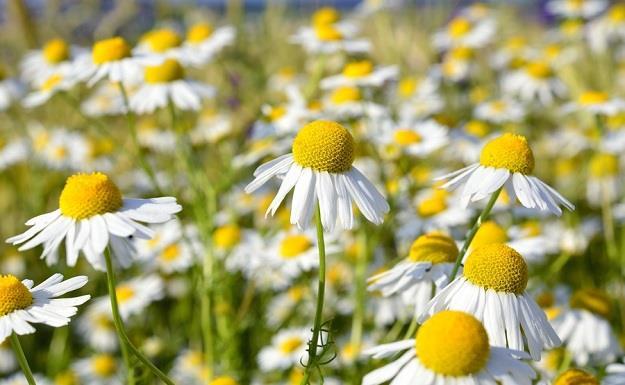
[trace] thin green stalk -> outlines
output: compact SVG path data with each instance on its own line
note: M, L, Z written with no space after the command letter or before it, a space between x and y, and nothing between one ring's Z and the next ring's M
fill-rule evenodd
M315 219L317 234L317 238L319 257L318 290L312 337L309 343L308 351L309 355L304 376L300 384L301 385L309 384L309 380L312 370L317 368L321 375L321 369L317 363L317 350L322 323L326 276L326 255L323 228L321 218L320 208L317 204Z
M159 369L132 344L126 332L120 315L116 293L116 286L112 261L110 253L107 248L104 255L106 264L108 288L114 322L120 341L120 345L125 345L127 349L147 367L160 379L168 385L175 385L171 379ZM131 368L127 366L128 372L131 372Z
M159 195L162 195L162 190L160 187L154 171L149 163L144 156L143 152L139 143L138 138L135 121L135 117L130 108L127 92L122 81L118 82L120 91L126 111L126 117L128 128L133 144L135 148L140 165L148 177L153 187Z
M368 257L368 247L367 236L364 226L359 233L357 241L358 243L357 258L355 270L355 283L356 287L354 296L355 306L352 322L352 329L350 342L353 348L360 349L363 332L363 323L365 310L366 292L366 277Z
M614 223L609 193L608 192L608 188L604 182L601 186L602 192L602 207L602 219L604 231L603 231L606 244L607 252L608 256L611 261L617 261L617 254L618 254L616 242L615 240Z
M485 222L489 215L503 187L501 187L496 191L492 194L487 204L482 211L468 233L465 241L459 253L457 258L453 269L451 273L449 281L453 281L456 276L460 266L465 256L474 237L481 225L481 224Z
M29 385L36 385L35 380L25 355L20 343L18 337L15 333L12 333L10 337L12 347L15 353L15 355L24 374L27 380Z

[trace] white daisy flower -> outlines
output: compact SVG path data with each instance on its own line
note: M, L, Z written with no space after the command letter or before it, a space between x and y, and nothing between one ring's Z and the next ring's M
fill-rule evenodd
M25 160L29 156L30 152L28 141L23 138L18 138L5 142L4 140L0 141L0 170L4 170L12 166Z
M515 350L524 350L526 343L530 354L534 360L539 360L543 350L559 346L561 341L549 323L545 314L538 306L532 297L525 290L528 278L528 272L526 262L520 254L509 246L500 243L486 245L476 249L465 260L463 274L439 292L430 302L419 320L422 321L442 310L460 310L468 312L483 322L488 333L491 344L495 346L508 347Z
M436 292L447 284L459 251L454 240L442 233L432 232L423 235L417 238L410 247L409 255L391 269L372 276L368 280L368 291L380 291L383 296L400 295L406 304L414 307L414 317L418 317L423 311L429 301Z
M109 301L93 301L86 309L81 317L77 321L77 329L81 338L91 347L95 350L101 352L114 352L117 350L119 341L113 320Z
M431 154L446 145L449 141L449 133L446 127L431 119L424 121L416 122L412 124L394 124L392 128L386 130L378 140L389 147L397 147L401 152L411 156L423 158Z
M359 88L354 87L340 87L333 90L321 100L323 113L340 120L346 120L365 117L375 120L380 119L388 115L388 111L386 107L363 99L363 96Z
M608 320L613 315L613 307L610 298L602 291L595 289L582 289L574 293L570 299L570 308L562 310L551 322L555 330L562 339L565 347L572 355L574 361L579 365L603 365L612 362L623 353L618 338L615 334Z
M625 384L625 364L621 363L611 363L606 368L606 375L602 380L602 384L607 385L621 385Z
M357 30L353 24L341 22L342 23L321 23L317 24L312 27L302 27L289 39L291 43L301 45L308 53L315 54L329 54L338 52L355 53L365 53L371 51L371 44L368 40L362 39L358 39L355 37Z
M77 132L72 132L62 128L54 128L56 129L39 131L33 134L33 139L36 157L47 167L58 170L84 170L89 163L90 159L91 146L87 139L81 134Z
M286 322L295 311L314 312L313 302L311 300L311 289L305 284L301 284L290 287L286 291L279 293L272 297L265 313L267 324L272 327L277 327Z
M595 51L603 52L613 45L620 43L625 39L625 4L614 4L605 14L587 24L586 30L589 46Z
M525 110L520 104L511 100L501 99L480 103L475 109L475 117L478 119L498 124L521 121L525 115Z
M307 328L291 328L280 331L273 336L270 346L264 347L260 352L258 356L258 362L260 369L264 372L275 370L284 370L300 365L300 360L304 359L306 353L307 343L311 333Z
M0 276L0 344L13 333L20 335L33 334L36 330L30 323L42 323L54 327L61 327L69 324L70 318L76 314L78 305L85 303L91 297L87 295L70 298L56 298L62 295L83 287L87 282L87 277L79 276L63 281L63 274L55 274L34 288L33 280L24 280L20 282L15 276L10 275Z
M439 66L435 67L435 71L439 72L441 77L452 82L459 82L464 81L474 75L476 71L475 60L476 52L474 49L464 46L458 46L460 47L455 47L445 53Z
M147 199L135 199L123 198L117 186L105 175L101 173L82 174L78 173L68 178L59 199L59 209L33 218L25 223L32 228L21 234L7 239L8 244L22 244L18 250L28 250L41 244L45 247L41 256L49 262L55 262L58 257L58 248L64 239L68 266L74 266L81 251L96 270L105 270L104 251L109 244L116 259L122 267L128 267L132 262L134 248L131 237L148 239L153 235L153 231L138 222L162 223L171 219L173 215L182 209L174 197L167 197Z
M132 56L131 52L131 48L123 38L119 37L108 38L95 43L90 54L83 54L77 61L77 71L79 78L87 81L87 85L91 87L100 80L107 79L112 82L133 83L140 77L142 60Z
M191 142L195 145L198 145L208 143L210 144L218 142L233 132L232 121L229 116L215 111L209 108L205 108L200 114L193 130L189 133Z
M233 272L239 271L248 277L255 272L253 271L262 265L262 258L259 251L265 249L265 242L258 232L254 230L242 228L235 223L228 223L217 227L212 235L213 244L217 254L225 259L225 265L227 270Z
M351 201L355 202L359 209L368 220L376 224L382 223L384 214L389 211L389 206L385 199L360 171L352 166L354 158L354 140L349 131L339 124L331 121L315 121L304 126L293 140L292 153L282 156L257 168L254 173L255 179L245 188L246 192L254 192L274 176L284 176L280 189L266 212L273 215L290 190L294 189L293 200L291 208L291 223L303 229L309 225L315 206L318 201L324 230L331 231L338 219L342 228L349 229L353 227L354 218Z
M288 150L291 145L292 140L288 137L280 138L270 135L271 136L256 138L252 137L245 145L246 146L245 151L233 157L233 164L234 168L241 168L253 165L269 156L276 156L283 153Z
M215 95L215 89L205 84L187 79L184 75L184 69L178 61L174 59L166 59L160 64L151 66L146 66L144 70L144 84L139 86L130 98L130 108L138 114L152 113L157 109L166 107L171 101L179 110L199 110L204 99L210 98Z
M589 203L598 208L606 199L612 203L617 200L622 189L622 179L620 161L616 155L606 152L596 152L591 158L588 163L588 170L586 196Z
M587 91L580 94L577 100L564 105L561 110L565 113L580 111L585 111L597 115L612 116L625 111L625 100L618 98L611 98L607 93L600 91Z
M110 82L103 82L101 85L97 86L93 92L81 103L81 109L87 116L96 117L111 115L121 115L126 113L126 107L122 96L116 83Z
M609 2L605 0L551 0L546 5L547 11L556 16L569 19L590 19L596 16L605 10L609 6Z
M375 67L371 61L367 60L355 61L350 62L345 65L341 74L328 77L321 80L320 85L321 89L332 89L340 87L380 87L390 81L396 80L399 70L397 66L389 66Z
M20 100L25 92L25 88L23 84L17 79L8 76L5 72L4 68L0 67L0 111L4 111L8 109L13 103Z
M310 119L313 114L308 108L308 105L304 96L296 85L291 85L286 87L285 92L287 99L287 103L272 106L266 105L261 107L262 113L268 122L261 121L257 122L253 128L253 136L258 137L260 136L294 134L300 126ZM268 125L268 127L257 127L257 125Z
M451 179L441 187L452 190L464 184L461 195L462 203L466 206L470 202L474 202L488 197L504 186L512 202L517 198L524 207L552 212L557 215L561 215L562 211L559 204L570 210L574 210L574 205L552 188L531 174L534 168L534 155L524 136L507 133L489 141L482 149L479 162L437 179Z
M121 364L118 359L111 355L106 353L100 353L87 358L81 359L75 362L72 366L72 368L79 377L81 382L96 385L123 385L123 369L120 369Z
M163 281L158 275L153 274L141 277L138 277L122 283L118 283L115 289L120 313L121 317L125 320L136 314L141 314L150 304L163 298L164 296L164 286ZM109 297L105 296L97 299L98 304L104 308L108 306L110 312L110 306Z
M74 86L74 82L68 80L67 78L60 74L56 73L51 75L38 85L38 89L26 95L22 101L22 105L27 108L33 108L44 104L59 92L66 91Z
M489 384L529 385L536 376L534 370L527 364L519 360L529 358L525 352L489 345L489 337L480 321L471 315L460 311L441 311L425 322L419 329L415 338L377 346L363 352L377 359L391 357L403 352L396 360L367 374L363 379L362 385L377 385L392 380L392 384L407 385L417 383L425 385L456 385Z
M137 138L140 146L147 148L155 152L172 154L175 150L177 145L176 132L166 128L160 128L157 122L150 116L139 120L136 125L137 129Z
M160 270L166 274L186 271L196 262L195 255L199 255L201 247L199 243L197 231L196 227L188 226L184 227L178 219L174 219L163 224L152 226L151 228L154 232L154 237L148 240L142 239L137 239L136 243L138 258L144 261L148 264L156 265Z
M231 45L234 41L236 37L236 31L234 27L230 26L226 26L215 29L208 23L202 22L190 27L187 31L186 38L182 45L182 50L189 50L191 53L181 56L189 60L188 65L199 66L205 65L211 61L217 53L227 46Z
M0 343L0 373L8 373L13 371L17 368L18 364L12 349L11 348L8 343L8 340L3 341L5 342Z
M528 102L536 101L543 105L549 105L557 98L565 96L567 89L563 82L555 75L553 70L545 61L533 61L521 68L510 72L503 76L502 83L502 88L505 94L514 95L518 96L522 100Z
M433 44L440 50L445 50L451 48L460 46L472 48L479 48L489 44L495 35L496 27L494 20L488 19L480 21L472 20L466 17L457 16L448 23L445 29L435 33L433 37Z
M39 85L51 76L58 73L62 76L71 76L75 68L72 61L84 53L84 49L79 47L68 44L65 40L59 38L55 38L46 42L40 50L35 50L31 51L25 55L20 65L22 77L31 84L35 85Z
M157 65L168 59L172 59L185 64L189 64L200 61L202 57L199 50L191 50L183 48L183 40L178 32L170 28L159 28L147 32L141 37L139 42L133 50L133 54L146 59L152 65Z

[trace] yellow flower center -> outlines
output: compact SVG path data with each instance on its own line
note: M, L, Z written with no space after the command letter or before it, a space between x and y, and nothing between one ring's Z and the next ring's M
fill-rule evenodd
M480 154L480 164L487 167L502 168L507 169L512 173L530 174L534 168L534 158L533 153L527 142L526 138L520 135L506 133L499 137L491 140L485 145Z
M488 125L484 122L476 120L472 120L468 122L467 122L465 126L465 130L469 133L477 137L481 138L487 135L490 131L490 129Z
M181 252L180 247L178 244L171 244L164 248L163 253L162 251L161 257L164 261L171 262L177 260L180 256Z
M490 354L490 349L488 336L484 327L476 318L466 313L455 311L441 311L430 318L421 326L417 333L416 340L416 349L418 358L425 367L440 375L455 377L466 376L477 373L485 367Z
M583 7L585 0L567 0L567 3L571 9L578 10L579 10Z
M48 41L43 48L43 55L46 60L50 63L56 64L67 60L70 54L70 50L68 44L63 40L59 38Z
M61 160L66 158L68 154L68 152L67 148L62 146L57 146L53 151L53 157L58 160Z
M527 221L521 225L522 228L527 235L533 237L541 235L542 231L541 227L540 222L539 222L535 220L529 220L531 221Z
M466 260L464 267L464 276L473 284L486 288L492 289L498 292L504 292L518 294L522 294L527 286L528 276L528 271L526 263L522 256L515 250L503 243L486 245L476 249L472 252Z
M560 28L564 34L566 34L570 36L573 36L577 34L581 29L584 25L580 20L573 19L570 19L563 21L560 26Z
M504 243L508 241L507 231L495 222L490 220L481 225L475 235L471 243L471 247L474 249L486 245L496 243Z
M343 86L345 87L340 87L335 89L330 96L330 101L334 104L338 105L361 100L361 94L359 89L355 87Z
M320 25L315 25L314 29L316 37L321 41L329 42L332 41L337 41L342 40L343 36L341 32L332 24L324 24Z
M533 77L539 79L545 79L551 77L553 74L551 67L547 63L543 62L533 62L526 64L525 68L528 74Z
M4 316L17 310L27 309L33 302L33 298L29 289L13 275L4 275L0 277L0 317Z
M588 91L581 94L578 99L578 104L585 106L590 106L604 103L610 99L607 93L598 91Z
M460 61L465 61L471 59L473 56L474 52L471 48L467 47L456 47L449 52L449 56L448 58L452 61L448 60L447 59L446 64L454 64L452 60Z
M117 364L115 360L112 356L105 354L101 354L93 357L91 361L92 367L93 372L100 377L110 377L117 373Z
M300 337L296 336L292 337L290 337L281 342L279 346L279 350L284 354L288 354L292 353L302 346L304 342Z
M357 61L346 64L343 70L343 75L352 78L356 78L363 77L372 73L373 71L373 63L367 60L363 60L361 61Z
M79 385L80 383L78 377L73 372L68 370L69 371L62 372L55 376L54 383L56 385Z
M448 27L448 31L451 36L455 38L459 38L465 35L470 31L472 27L471 22L463 18L455 18L449 23Z
M238 385L238 382L233 378L229 376L220 376L215 378L208 384L211 385Z
M434 232L419 236L412 244L410 249L408 258L414 262L431 262L432 264L447 263L451 263L455 261L459 251L453 239L443 234Z
M53 74L48 77L42 84L41 82L40 89L43 91L49 91L51 90L59 84L62 80L63 79L61 75L57 74Z
M594 155L591 159L589 163L589 171L590 175L597 178L601 178L614 176L619 173L619 161L616 155L606 153L599 153Z
M312 242L308 237L304 235L299 234L297 235L290 235L285 237L281 242L279 248L280 256L285 259L290 259L295 257L309 250L312 246Z
M612 303L610 297L604 292L600 290L591 288L587 288L585 289L580 289L573 294L570 299L570 306L573 308L585 309L604 318L610 318L612 311Z
M588 373L582 370L573 368L565 371L559 376L554 380L553 385L599 385L599 381L595 377Z
M419 216L427 218L433 216L442 212L446 210L448 206L447 204L448 192L445 190L439 189L435 189L430 196L420 201L417 206L417 212Z
M230 224L222 226L215 230L213 234L213 243L220 248L225 249L229 249L233 247L239 243L241 239L241 231L239 227L235 224Z
M66 184L60 196L59 201L60 210L63 215L79 220L89 218L96 215L101 215L108 212L114 212L121 208L123 203L121 193L117 186L104 174L97 172L89 174L79 173L71 176L66 180Z
M292 149L294 159L300 166L310 168L317 171L326 171L330 173L340 173L345 172L351 169L354 158L355 144L352 136L347 129L338 123L330 121L317 120L307 124L299 131L293 142Z
M146 83L154 84L171 82L182 79L184 76L184 69L178 61L174 59L167 59L159 65L151 66L145 66L144 75Z
M206 23L198 23L194 25L187 31L186 40L192 43L199 43L205 40L212 35L214 29L210 24Z
M286 107L281 105L281 106L272 107L268 113L268 117L271 122L274 122L285 116L287 111Z
M117 61L131 56L131 48L123 38L119 37L115 37L96 42L93 47L92 54L92 59L95 64L101 64L114 61Z
M326 25L332 24L336 22L340 19L340 14L335 8L331 7L322 7L315 11L312 16L312 21L313 25L317 26Z
M625 5L621 4L619 4L614 6L609 10L608 15L609 20L616 23L620 23L625 21Z
M413 130L407 129L396 129L393 134L393 138L396 143L401 146L407 146L418 143L422 141L422 136L418 133Z
M134 288L129 285L127 285L121 284L123 285L119 285L116 289L116 295L119 302L121 304L125 303L131 299L135 297L135 292Z
M147 44L153 52L161 53L173 48L180 46L182 42L182 40L178 34L173 30L164 28L151 31L144 35L141 41Z
M398 89L400 96L404 97L405 98L409 97L413 95L417 88L418 83L417 79L416 79L412 77L408 77L401 79L398 85Z
M306 293L307 293L308 289L307 287L303 285L298 285L300 286L294 286L288 289L287 294L288 297L292 300L298 302L303 298Z

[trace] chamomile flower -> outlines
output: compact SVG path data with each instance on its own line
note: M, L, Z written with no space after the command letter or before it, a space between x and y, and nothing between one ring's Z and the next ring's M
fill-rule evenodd
M89 174L75 174L68 178L59 199L59 209L33 218L25 223L31 228L22 234L7 239L8 244L22 244L18 250L27 250L43 244L44 248L41 257L46 258L48 262L56 262L61 241L65 240L67 264L74 267L81 251L90 263L96 270L105 270L103 250L109 245L112 247L113 255L122 267L128 267L132 262L134 248L130 236L149 239L153 232L138 222L155 223L162 223L171 219L173 215L182 209L174 197L167 197L147 199L135 199L123 198L119 189L106 175L97 172Z
M458 254L458 249L453 239L441 233L431 232L418 237L411 246L408 257L390 269L371 277L367 280L369 291L379 291L385 296L400 295L405 303L414 307L414 316L418 317L424 310L428 302L437 291L446 285Z
M51 76L55 74L59 74L63 76L71 76L75 68L73 61L79 56L84 53L84 49L69 44L64 40L60 38L55 38L47 41L41 49L32 51L26 54L21 63L21 73L23 78L31 84L37 85L42 83Z
M543 105L549 105L553 103L555 99L565 96L567 89L563 82L557 77L550 65L543 61L533 61L524 65L524 66L505 75L502 80L502 87L504 92L509 95L514 95L527 102L531 102L535 101Z
M429 303L419 321L423 321L442 310L461 310L472 314L483 323L492 345L518 350L524 350L526 344L532 358L539 361L542 350L549 349L559 346L561 342L558 336L549 323L545 314L538 306L532 297L525 291L528 278L528 270L525 260L517 251L504 244L497 243L483 246L476 249L466 258L462 274L437 294Z
M292 134L296 133L297 128L309 120L312 114L308 108L306 100L297 86L293 85L286 87L285 92L287 99L287 103L272 105L264 105L261 109L265 119L256 123L253 129L255 135L267 136L268 135L279 135ZM263 125L266 127L260 127L257 125Z
M412 156L422 158L426 157L446 145L449 141L449 133L446 127L431 119L425 121L417 122L410 124L396 124L385 132L380 141L391 148L398 148L400 152Z
M29 156L30 152L28 141L23 138L16 138L8 141L0 140L0 170L4 170L12 166L25 160Z
M589 44L592 49L596 51L603 52L612 45L621 42L625 39L625 4L614 4L604 15L590 22L587 26L587 35Z
M511 100L501 99L478 104L475 109L475 117L481 120L497 124L500 124L512 122L519 122L525 115L524 108L518 103Z
M322 109L324 113L341 120L346 120L365 117L375 120L380 119L388 114L387 109L383 106L370 101L364 100L361 90L356 87L346 87L337 88L328 93L322 100Z
M25 88L23 84L19 81L13 77L9 77L5 72L4 68L0 67L0 111L4 111L8 109L12 104L19 101L25 92Z
M336 222L340 222L342 228L349 229L353 227L354 218L351 201L355 202L362 214L370 221L376 224L382 223L384 214L389 211L389 206L385 199L360 171L353 167L355 145L353 137L348 130L336 122L326 121L314 121L304 126L295 137L292 147L292 153L284 155L257 168L254 173L255 179L246 188L246 192L254 192L274 176L285 176L277 194L266 212L273 215L290 190L294 189L290 220L300 228L308 227L317 201L319 205L324 230L332 230Z
M228 136L233 132L232 122L229 116L225 114L217 112L210 108L205 108L200 113L200 115L193 130L189 133L191 142L195 145L210 143L208 144L216 143Z
M590 19L604 11L609 6L609 2L605 0L550 0L546 5L547 10L554 15L568 19Z
M141 60L132 56L131 47L122 37L115 37L98 41L94 44L90 54L83 55L78 59L80 64L79 77L87 81L87 86L92 86L102 79L107 79L112 82L134 83L141 73Z
M199 385L206 384L209 372L208 368L205 364L205 358L201 351L186 349L179 353L174 362L173 368L171 370L170 375L178 384L185 385Z
M594 364L606 364L614 361L616 357L623 353L618 339L614 333L608 320L612 316L613 308L611 300L606 293L596 289L580 289L570 297L570 308L561 310L559 315L551 321L555 330L562 339L565 347L572 355L575 362L580 365Z
M328 77L321 80L320 85L321 89L332 89L340 87L380 87L388 82L396 79L399 71L397 66L391 66L375 67L371 61L367 60L355 61L346 63L341 74Z
M42 105L52 98L55 95L60 92L65 91L72 87L75 84L59 73L54 73L45 79L38 85L36 90L26 95L22 101L22 105L27 108L33 108Z
M466 80L475 73L475 57L476 53L474 49L463 46L456 47L445 53L443 57L440 65L437 69L443 78L453 82L460 82Z
M159 65L163 60L172 59L186 64L199 61L200 56L198 50L190 50L182 48L183 38L176 30L169 28L158 28L146 32L140 39L137 45L132 51L133 54L146 59L153 65Z
M130 98L130 108L139 114L152 113L157 109L166 107L171 101L179 110L199 110L203 100L214 96L215 92L214 88L201 83L185 78L184 68L176 59L166 59L160 64L146 66L144 70L144 83L138 87Z
M160 270L166 274L171 274L177 272L183 272L193 265L195 261L194 255L201 250L197 236L197 228L189 226L184 227L177 218L162 224L153 226L154 237L148 240L142 239L136 239L138 258L149 264L157 265Z
M552 383L554 385L570 385L574 384L585 385L599 385L600 381L596 377L589 373L585 371L579 369L573 368L569 368L556 377Z
M81 316L77 321L77 329L81 338L85 340L86 344L95 350L101 352L114 352L117 350L119 341L113 320L109 301L95 301L89 305Z
M12 372L16 368L18 364L12 349L11 348L8 343L8 341L3 341L5 342L0 343L0 373L5 373Z
M602 381L603 385L621 385L625 384L625 364L621 363L610 363L606 368L606 374Z
M274 296L269 304L265 315L269 326L276 327L287 321L294 311L314 311L314 307L311 298L311 290L306 284L301 284L290 287L285 291Z
M164 294L164 286L163 281L158 275L146 275L148 276L138 277L125 282L119 283L116 288L117 299L119 306L119 310L122 318L127 319L133 315L142 313L150 304L163 298ZM104 302L108 301L108 298L101 298L98 300Z
M574 209L573 205L559 193L539 179L531 175L534 168L534 155L524 136L507 133L486 143L481 152L479 162L444 176L438 179L451 179L442 186L452 190L464 184L461 195L463 204L480 200L488 197L500 188L505 187L511 201L517 198L524 207L548 211L560 216L562 212L560 204L570 210Z
M186 37L182 45L182 51L190 51L190 53L181 56L189 61L184 63L187 64L197 66L205 65L210 62L219 51L232 44L236 36L236 31L234 27L230 26L225 26L215 29L212 25L202 22L193 25L187 30Z
M363 352L377 359L389 357L404 352L396 360L367 374L363 379L363 385L377 385L392 380L392 384L405 385L418 383L426 385L477 384L531 384L536 375L531 366L519 360L529 358L526 353L490 345L489 336L480 321L471 315L460 311L442 311L426 321L419 329L414 339L403 340L370 348Z
M310 336L310 331L306 328L292 328L279 331L271 340L271 345L263 348L258 355L258 363L262 371L266 372L274 370L283 370L291 368L300 364L300 360L303 359L306 354L307 343Z
M356 53L362 53L367 52L371 49L371 45L369 41L355 38L358 30L354 24L340 21L340 16L336 10L330 11L324 7L316 12L313 16L313 20L312 26L302 27L290 38L290 42L300 45L309 53L316 54L327 54L339 52Z
M35 156L47 167L58 170L83 170L89 165L89 159L90 145L86 138L80 133L69 131L64 128L55 128L51 130L35 130L33 134L33 141L35 144Z
M592 156L588 164L588 172L586 196L589 203L595 206L600 206L603 201L614 202L618 197L621 190L621 184L620 163L619 159L616 155L606 152L598 152Z
M24 280L20 282L15 276L9 275L0 276L0 344L13 333L20 335L33 334L36 330L30 323L40 323L55 327L61 327L69 324L70 318L76 314L78 305L85 303L91 297L87 295L69 298L57 298L62 295L81 288L87 283L87 276L78 276L64 281L62 274L55 274L35 287L32 280Z
M105 353L99 353L87 358L81 359L75 362L72 367L82 382L95 385L122 385L123 372L120 369L120 362L112 355Z
M97 117L111 115L120 115L126 113L126 107L122 96L116 83L110 82L102 82L102 84L98 85L92 93L81 104L81 110L88 116Z
M599 91L587 91L580 94L576 101L574 101L563 106L563 112L585 111L597 115L613 116L619 113L625 111L625 101L619 98L611 98L607 93Z
M434 46L441 50L445 50L451 48L460 46L472 48L480 48L490 43L496 31L496 26L493 20L487 19L480 21L472 20L466 17L458 16L451 20L444 29L434 34L433 39Z

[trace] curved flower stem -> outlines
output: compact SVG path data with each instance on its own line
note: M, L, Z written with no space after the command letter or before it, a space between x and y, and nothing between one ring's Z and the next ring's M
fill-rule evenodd
M466 254L471 243L482 223L486 221L500 193L503 188L503 186L494 192L493 192L488 202L476 220L472 227L468 233L464 243L459 253L449 279L450 282L453 281L456 276L460 266Z
M116 293L116 286L112 262L110 254L107 248L104 254L106 264L108 288L114 322L118 335L123 345L147 367L162 381L169 385L175 385L175 383L165 374L159 369L133 345L126 333L119 311ZM129 366L127 369L130 370Z
M149 178L153 188L154 188L159 195L163 195L154 171L149 163L144 157L143 152L139 143L138 138L135 121L135 117L130 109L128 95L123 83L120 81L118 83L123 102L126 109L126 117L128 128L133 144L135 148L140 165Z
M10 337L11 345L15 353L17 359L29 385L36 385L35 380L25 355L20 343L18 337L15 333L12 333Z
M326 265L325 256L326 258L323 228L321 221L320 208L317 204L315 219L317 234L317 238L319 257L318 288L317 300L312 337L308 344L308 351L309 355L304 376L299 385L309 384L309 380L312 370L317 368L321 376L321 369L317 363L317 350L322 323L326 276L325 275Z

